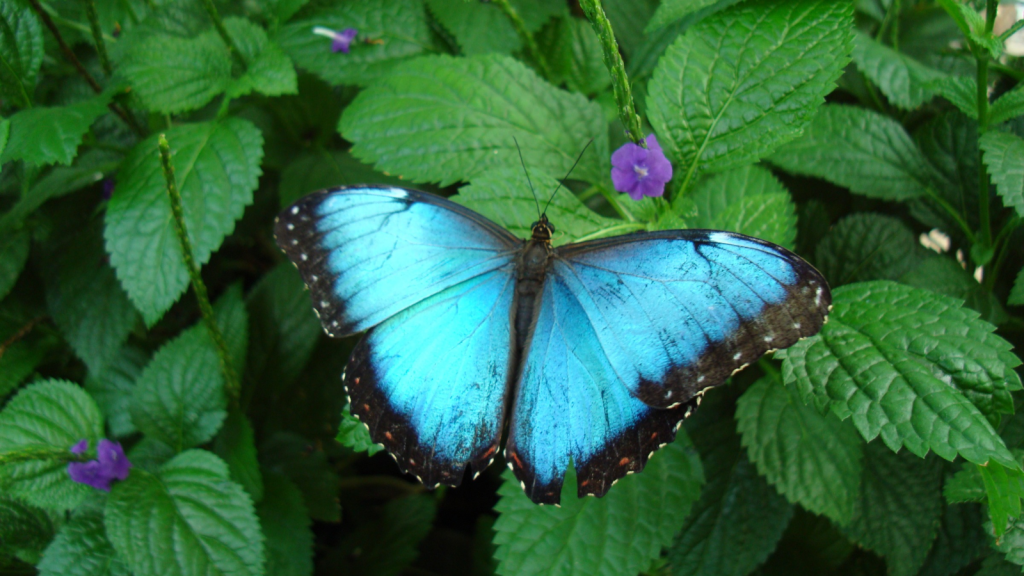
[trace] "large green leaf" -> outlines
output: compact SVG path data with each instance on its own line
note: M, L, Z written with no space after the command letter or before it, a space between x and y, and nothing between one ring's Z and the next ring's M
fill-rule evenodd
M156 145L156 137L151 137L136 145L126 159L118 177L117 187L107 209L105 235L107 250L120 282L149 325L154 324L185 290L189 280L171 215L170 203ZM184 217L196 263L200 265L206 262L250 203L261 169L263 139L258 129L245 119L229 118L221 121L176 126L165 132L171 149L177 187L180 191Z
M368 85L386 76L396 64L433 50L431 33L422 0L355 0L342 3L329 3L308 11L281 27L275 40L298 66L314 73L333 85L346 84ZM338 30L355 27L359 34L349 53L332 53L330 39L312 33L315 26ZM362 39L380 41L373 43L362 43Z
M264 477L265 495L256 508L263 533L266 537L266 573L273 576L311 576L313 572L313 549L314 537L310 526L311 522L304 504L301 491L286 476L273 472L265 472Z
M815 263L833 287L854 282L879 279L896 280L914 268L922 258L923 251L909 228L899 218L869 213L855 213L838 222L818 245L815 254Z
M904 109L914 109L931 99L934 94L932 85L946 75L927 66L910 57L883 44L863 33L856 33L852 58L857 66L879 89L894 105Z
M680 20L685 17L715 4L719 0L664 0L659 5L657 9L645 28L645 32L649 34L672 24Z
M989 110L989 119L990 125L996 125L1019 116L1024 115L1024 87L1018 85L1015 89L999 97L991 106Z
M0 6L0 96L13 101L24 108L32 105L36 76L41 65L44 52L42 30L36 16L28 5L14 2L2 2Z
M50 545L45 551L41 561L37 566L40 576L128 576L129 572L116 554L106 535L101 509L89 507L75 512L70 521L62 526Z
M860 493L852 523L839 529L860 545L879 554L886 559L890 576L913 576L922 565L937 534L937 526L942 510L940 466L910 454L896 455L880 443L873 443L866 446Z
M565 175L589 140L596 139L577 165L572 177L593 182L605 182L609 179L606 124L599 106L580 95L559 90L546 83L523 64L506 56L491 55L469 58L425 57L395 67L389 75L361 93L344 112L338 127L343 137L355 143L351 153L361 160L374 163L378 169L418 182L438 182L442 185L471 179L500 167L521 168L515 140L519 143L527 167L557 177Z
M797 391L783 385L780 379L766 376L756 382L738 399L736 415L738 428L749 457L760 473L791 501L813 512L827 516L840 525L848 523L852 516L859 489L863 443L849 423L842 423L832 415L822 415L811 406L806 406L798 396Z
M15 160L23 160L31 165L62 164L70 164L75 157L83 136L97 118L105 112L112 93L106 92L79 103L60 107L35 107L22 110L10 117L10 133L6 148L0 156L0 164Z
M217 432L226 416L227 398L224 389L224 379L216 346L205 324L200 321L160 348L138 378L133 394L131 408L132 422L143 433L163 442L179 452L210 440ZM238 334L244 348L247 319L239 291L232 291L219 301L215 309L218 325L231 351L239 349Z
M978 186L980 165L977 122L956 111L949 111L930 120L914 131L913 137L920 151L933 169L935 180L935 192L946 205L951 207L968 226L973 228L977 227L978 199ZM911 215L927 226L943 230L957 237L963 234L958 221L932 197L913 198L908 204Z
M842 286L833 292L834 311L820 333L776 354L784 359L783 370L786 383L796 385L806 401L812 397L820 408L828 407L843 419L851 417L860 434L869 442L879 436L892 451L905 447L922 458L930 449L949 461L958 454L979 465L991 460L1015 468L1019 467L985 416L968 398L978 393L991 394L994 389L1021 390L1020 379L1013 369L1020 364L1007 342L993 333L995 327L979 319L974 311L961 308L961 301L890 282L878 281Z
M44 511L14 499L0 496L0 555L12 555L27 563L35 564L39 562L42 551L53 538L54 532L53 523Z
M1011 133L995 131L988 131L980 137L980 145L984 153L984 160L989 169L990 174L1005 205L1013 207L1019 216L1024 217L1024 140Z
M136 429L131 419L130 409L136 382L150 358L149 354L134 345L129 344L121 348L99 372L91 371L86 379L84 386L97 403L105 417L110 437L120 438L135 433Z
M988 546L987 538L982 526L982 514L979 506L974 504L964 505L943 504L942 520L937 537L920 571L917 576L950 576L957 573L981 555Z
M269 40L263 28L243 18L232 17L225 19L224 24L247 64L244 74L227 86L227 95L234 98L253 91L269 96L278 96L284 94L294 94L298 92L297 77L292 62L277 45Z
M105 508L105 523L109 539L118 555L136 576L191 576L195 574L253 576L264 575L264 538L251 500L241 487L230 480L227 465L211 453L199 450L190 450L180 454L162 466L156 474L136 469L128 479L114 486Z
M793 249L796 235L796 220L795 207L786 188L766 168L750 165L717 175L700 183L690 195L679 197L693 202L697 208L697 216L685 218L687 227L733 231L756 237Z
M899 123L890 118L863 108L839 105L828 105L821 108L800 138L782 147L771 156L770 162L792 173L814 176L848 188L855 193L888 200L903 200L927 195L932 184L932 171L910 137Z
M963 113L976 121L978 117L977 100L977 84L975 78L971 76L953 76L934 82L933 90L950 102Z
M775 148L798 135L841 74L851 50L852 7L848 4L826 1L785 0L781 1L755 0L729 8L698 23L672 44L661 58L650 85L647 103L651 122L661 139L659 140L685 185L698 170L719 171L754 161L771 153Z
M942 256L934 255L924 259L915 267L898 279L901 283L963 300L966 306L975 310L981 314L981 318L995 325L1001 324L1008 316L996 296L976 280L973 275L951 256ZM1006 403L999 413L1012 413L1012 402L1007 394L1000 402ZM978 403L978 398L972 399L986 415L992 414L987 406Z
M469 56L494 52L513 54L522 48L520 40L510 21L494 3L486 2L467 3L461 0L427 0L426 4L437 19L455 38L463 54ZM546 2L542 0L510 0L510 4L523 20L528 32L536 32L548 18L565 9L556 2Z
M243 486L254 502L260 502L264 494L264 486L257 455L254 432L251 424L246 416L239 409L229 410L227 417L213 442L212 451L225 461L229 468L231 478Z
M560 507L538 506L528 499L511 473L506 470L496 510L500 515L494 526L498 572L506 576L521 576L537 574L598 575L634 574L647 568L680 528L692 504L698 497L704 479L699 459L685 435L680 433L673 444L655 453L642 473L623 478L602 498L577 498L575 473L571 468L566 474Z
M67 450L85 438L93 448L103 435L102 415L92 398L79 386L63 380L46 380L24 387L0 412L0 453L28 449ZM43 508L66 509L74 508L93 490L85 485L72 482L66 471L67 461L34 460L0 465L0 489L6 494Z

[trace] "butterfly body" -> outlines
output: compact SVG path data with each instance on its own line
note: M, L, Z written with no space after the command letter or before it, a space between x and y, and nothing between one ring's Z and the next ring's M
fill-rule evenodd
M333 337L368 331L354 350L343 377L353 414L368 426L372 440L383 445L401 467L428 485L458 485L467 467L477 476L497 456L506 424L505 459L534 502L558 503L564 473L570 462L577 468L578 494L603 495L618 478L642 469L653 452L673 439L680 423L698 405L701 393L772 349L786 347L820 329L830 306L829 286L811 266L783 248L739 234L701 230L679 230L638 234L553 247L554 226L542 215L529 239L519 239L477 213L431 194L391 187L359 186L316 192L282 212L275 229L278 242L303 275L324 328Z

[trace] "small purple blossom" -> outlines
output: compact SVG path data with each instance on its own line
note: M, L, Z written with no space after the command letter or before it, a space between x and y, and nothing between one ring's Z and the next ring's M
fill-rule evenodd
M673 176L672 166L665 156L653 133L645 138L647 149L631 142L625 144L613 153L611 160L612 164L611 177L616 191L627 192L632 200L640 200L645 196L657 197L664 194L665 185Z
M115 178L105 178L102 183L102 196L104 200L110 200L114 191L116 184Z
M81 462L72 462L68 464L67 471L72 480L101 490L109 491L112 480L123 480L127 478L132 465L125 455L120 444L103 438L97 445L97 459ZM88 450L88 440L83 439L71 447L70 451L75 454L82 454Z
M347 28L341 31L337 31L327 28L318 26L313 28L313 33L322 36L327 37L332 39L331 50L336 53L339 52L349 53L351 44L357 36L358 32L356 28Z

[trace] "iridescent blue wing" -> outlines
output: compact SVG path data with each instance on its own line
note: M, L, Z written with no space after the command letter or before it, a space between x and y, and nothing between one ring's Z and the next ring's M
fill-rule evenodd
M632 235L559 247L545 283L532 336L527 349L512 416L507 455L515 473L535 501L557 500L568 461L574 461L579 480L579 494L603 495L615 480L644 466L651 452L674 435L674 427L696 403L702 390L722 383L732 374L772 349L784 348L820 330L832 302L827 283L813 267L781 247L749 237L725 232L686 230Z
M343 379L348 392L351 412L368 426L372 440L385 446L404 471L417 475L425 485L458 484L467 465L479 472L491 461L500 441L512 346L511 323L516 256L523 242L476 213L434 195L397 188L377 188L364 186L323 191L306 197L282 212L276 225L277 242L297 266L308 287L325 330L334 337L370 329L354 351Z

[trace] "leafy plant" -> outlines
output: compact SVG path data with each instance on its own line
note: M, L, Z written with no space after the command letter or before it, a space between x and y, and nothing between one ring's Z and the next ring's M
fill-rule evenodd
M1003 46L1024 24L1002 29L995 0L578 0L276 0L236 3L217 0L0 0L0 572L85 576L175 574L658 574L744 575L889 573L895 576L1020 573L1024 562L1024 424L1019 350L1024 336L1024 62ZM348 410L339 378L356 338L332 341L322 333L298 275L273 244L272 223L278 210L317 188L356 183L410 184L450 197L525 238L538 215L529 182L543 192L555 189L589 141L593 141L546 211L557 229L554 244L660 229L709 228L748 233L793 249L818 267L833 286L834 308L822 332L762 360L708 395L672 443L601 499L577 499L570 467L560 508L533 505L500 464L458 488L428 491L398 471ZM634 201L616 191L610 154L654 134L674 170L663 196ZM124 448L132 470L108 492L72 480L67 467L91 471ZM95 448L104 437L121 445L99 456Z

